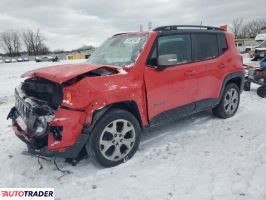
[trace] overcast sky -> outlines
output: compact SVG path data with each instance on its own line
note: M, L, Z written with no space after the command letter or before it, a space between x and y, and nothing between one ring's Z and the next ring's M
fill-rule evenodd
M0 32L9 29L23 29L28 28L35 29L39 28L46 38L46 43L52 50L57 49L64 49L69 50L85 44L99 45L106 38L118 32L133 31L139 30L140 23L146 28L149 21L151 21L154 27L159 25L180 24L200 24L202 20L204 25L213 25L230 24L233 18L239 17L243 17L247 19L260 18L266 18L265 0L174 0L57 0L7 0L0 0Z

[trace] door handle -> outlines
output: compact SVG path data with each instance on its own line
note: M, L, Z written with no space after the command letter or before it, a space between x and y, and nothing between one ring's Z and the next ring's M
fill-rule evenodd
M196 72L195 70L190 70L192 71L187 71L185 72L185 76L193 76L197 73Z

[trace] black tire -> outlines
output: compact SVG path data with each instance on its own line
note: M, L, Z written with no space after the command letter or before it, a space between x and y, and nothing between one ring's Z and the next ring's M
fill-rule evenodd
M133 114L127 111L120 109L112 109L106 112L103 117L99 119L99 120L94 127L91 133L91 137L89 143L90 147L89 148L91 152L89 154L101 165L105 167L110 167L118 165L126 161L132 157L136 152L139 146L141 134L141 129L138 121ZM126 124L130 124L131 127L133 127L134 131L128 132L124 134L124 136L120 136L123 130L119 130L115 129L117 132L117 136L115 139L114 134L109 134L109 132L104 130L110 127L108 126L112 123L120 123L119 120L127 121ZM122 144L123 143L117 144L121 141L117 141L105 151L111 154L113 149L113 152L109 159L106 158L108 154L103 152L105 147L101 145L101 142L106 141L110 144L111 141L118 140L122 139L126 140L125 136L130 134L133 135L134 132L134 136L133 140L136 142L130 142L130 147L131 149L127 152L121 153L124 149L126 152L126 145ZM123 157L116 160L112 160L113 155L117 149L118 148L120 153ZM107 141L102 139L106 136L110 137ZM118 124L116 124L117 128Z
M266 86L262 86L258 88L257 91L258 96L263 97L261 98L266 98Z
M251 82L247 81L245 81L244 84L243 90L246 91L250 91L251 87Z
M240 92L239 88L236 84L232 83L228 83L230 84L227 84L223 92L223 94L220 102L217 106L213 108L213 112L214 116L216 116L220 118L226 119L231 117L237 112L240 100ZM237 102L234 102L235 108L231 110L232 109L228 109L232 111L230 112L228 112L226 108L227 102L228 92L233 91L237 92L236 95L238 99ZM229 106L231 107L230 104Z
M254 58L250 60L253 61L257 61L258 59L258 58L254 56Z

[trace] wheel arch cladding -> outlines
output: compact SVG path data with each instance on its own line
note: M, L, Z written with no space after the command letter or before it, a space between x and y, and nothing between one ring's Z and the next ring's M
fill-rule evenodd
M244 73L242 72L236 72L234 73L228 74L224 79L221 90L220 91L219 101L221 100L223 93L224 90L226 86L230 83L234 83L239 87L240 93L241 93L243 89L244 79Z
M93 127L102 116L107 112L112 109L118 108L119 109L125 110L129 112L134 115L134 116L137 120L138 121L141 128L143 128L143 125L141 117L137 103L133 101L122 101L124 102L119 102L110 104L101 109L95 111L92 116L92 120L91 127Z
M229 79L226 84L227 85L230 83L234 83L238 86L239 90L241 90L243 79L242 81L242 77L236 77Z

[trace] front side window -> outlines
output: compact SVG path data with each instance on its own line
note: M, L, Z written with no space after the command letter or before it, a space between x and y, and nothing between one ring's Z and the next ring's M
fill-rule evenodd
M133 64L136 60L139 54L144 46L147 39L147 34L120 34L122 35L117 35L110 38L106 40L103 44L98 47L88 60L88 64L105 65L126 66Z
M181 34L179 35L172 35L160 37L158 39L158 56L171 54L175 54L177 58L177 60L176 64L181 64L191 62L191 44L190 35L188 34Z
M217 38L216 34L206 34L198 33L192 35L193 53L193 57L194 61L202 61L214 58L218 56L219 54L219 50Z
M156 45L153 48L148 61L148 65L154 66L158 65L157 61L159 56L168 55L175 55L176 59L176 65L181 64L187 63L191 62L191 44L190 35L188 34L177 34L179 35L174 35L162 36L158 37Z

